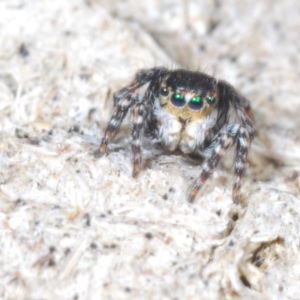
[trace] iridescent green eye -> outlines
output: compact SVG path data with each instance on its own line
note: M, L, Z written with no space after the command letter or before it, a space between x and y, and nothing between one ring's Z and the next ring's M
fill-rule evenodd
M206 98L209 104L213 104L215 102L215 98L214 98L211 96L207 96L207 98Z
M188 104L190 108L195 110L200 109L203 105L203 100L201 96L197 95L190 99L189 104Z
M165 97L168 96L169 92L169 90L168 89L163 87L162 89L161 87L160 94Z
M180 107L185 105L184 96L182 93L175 93L172 95L172 99L171 100L174 105Z

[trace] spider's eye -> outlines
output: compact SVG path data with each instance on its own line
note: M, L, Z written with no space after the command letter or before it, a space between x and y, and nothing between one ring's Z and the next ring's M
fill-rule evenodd
M208 103L211 104L213 104L215 102L215 98L211 96L207 96L206 98Z
M170 91L166 88L161 88L160 90L160 94L165 97L168 96L169 92Z
M190 108L195 110L200 109L203 105L202 97L201 97L198 95L195 96L190 100L188 105L189 105Z
M182 93L175 93L172 95L172 99L171 100L174 105L180 107L185 105L184 96Z

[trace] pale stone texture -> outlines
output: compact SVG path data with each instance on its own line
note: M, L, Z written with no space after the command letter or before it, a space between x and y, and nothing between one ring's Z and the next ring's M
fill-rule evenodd
M299 251L300 197L300 118L300 75L299 71L300 57L300 4L296 1L191 1L168 0L156 1L69 1L47 0L41 1L12 0L0 2L0 264L0 299L300 299L300 255ZM128 119L111 146L112 152L106 157L95 159L92 152L97 149L112 108L112 93L129 82L137 69L162 65L172 68L179 66L205 71L234 84L252 102L258 132L252 146L248 169L242 190L241 207L235 207L231 201L232 171L232 154L225 159L192 205L186 202L187 189L202 169L179 155L168 155L145 140L144 152L144 169L137 180L131 177L130 138Z

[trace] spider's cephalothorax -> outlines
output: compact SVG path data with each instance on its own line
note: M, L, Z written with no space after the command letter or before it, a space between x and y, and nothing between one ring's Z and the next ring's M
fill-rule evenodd
M110 120L99 148L94 154L98 156L108 152L107 146L116 133L129 109L131 109L132 119L132 132L133 176L137 176L141 166L141 142L144 133L170 151L178 150L186 154L199 156L207 159L203 166L200 176L192 187L189 197L189 201L193 202L198 192L229 147L236 143L236 156L234 165L235 173L235 179L232 198L235 203L239 203L241 181L244 173L249 146L254 135L253 122L253 117L249 102L228 83L210 76L204 73L188 71L183 69L171 70L162 67L142 70L137 73L133 82L114 94L114 111ZM142 94L138 92L143 85L148 85Z

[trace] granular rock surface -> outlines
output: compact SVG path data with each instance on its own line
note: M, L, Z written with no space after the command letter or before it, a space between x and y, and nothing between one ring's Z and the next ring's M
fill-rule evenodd
M268 0L255 3L249 0L201 1L164 0L160 1L85 1L16 0L0 2L0 264L0 299L300 299L300 255L299 251L300 197L300 100L300 39L300 4L295 0L276 2ZM99 144L112 109L112 94L130 82L137 70L154 66L179 67L202 71L228 81L250 100L254 113L257 132L250 151L249 166L245 175L240 206L233 205L231 197L233 174L232 165L234 156L229 153L200 192L193 204L187 202L187 190L201 172L201 165L193 163L179 154L170 155L145 139L143 147L143 170L137 179L131 177L130 117L126 120L110 147L109 155L96 159L93 155Z

